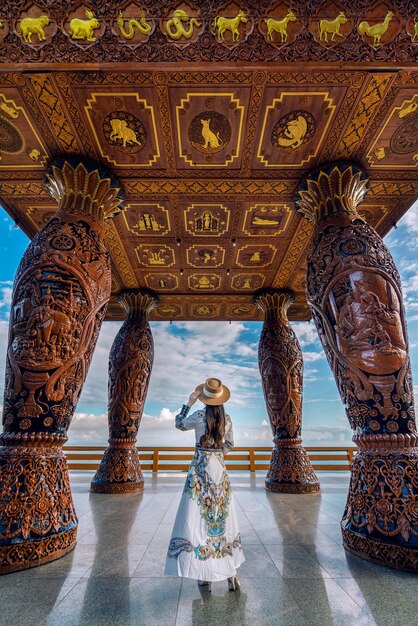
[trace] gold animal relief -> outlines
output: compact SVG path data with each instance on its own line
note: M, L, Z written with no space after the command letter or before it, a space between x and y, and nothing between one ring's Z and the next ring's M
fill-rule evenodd
M316 130L316 123L312 114L306 111L297 110L291 112L282 118L280 118L274 127L272 133L272 144L277 149L285 148L291 150L296 150L313 138Z
M248 22L248 18L245 12L241 8L235 17L231 17L217 16L213 22L213 29L216 33L217 41L222 43L225 39L225 33L229 32L233 42L240 42L240 27L241 21L244 25Z
M331 35L331 41L334 41L336 36L344 39L344 35L340 32L340 28L342 24L346 24L348 20L345 15L344 12L340 12L338 16L334 20L321 19L319 22L319 37L320 41L324 41L328 44L328 35Z
M182 39L191 40L195 32L195 28L200 28L203 22L195 17L191 17L184 9L176 9L171 16L165 23L165 31L167 36L172 40L177 41Z
M122 152L132 153L136 153L143 149L145 145L147 137L144 126L138 118L131 114L124 111L115 111L106 117L103 123L103 132L108 142Z
M86 18L84 19L76 17L71 20L69 26L69 34L71 39L89 42L95 42L96 38L94 35L94 31L100 28L100 23L91 10L86 10Z
M17 32L22 35L23 41L26 43L38 43L46 41L45 28L50 24L50 18L46 15L42 15L38 17L26 17L21 20L20 21L17 26ZM32 41L32 37L35 35L37 37L37 41Z
M271 18L264 18L265 23L267 28L266 39L271 42L273 40L273 36L276 32L280 37L281 44L287 42L288 38L288 34L287 30L289 22L293 22L297 20L295 13L289 8L287 15L282 19L278 20Z
M130 17L126 18L121 10L118 14L117 22L120 32L121 37L129 41L133 39L135 35L136 30L143 35L149 35L152 29L152 25L148 22L144 15L144 14L139 18L139 22L136 18Z
M214 154L224 149L229 142L231 135L231 127L227 118L222 114L212 111L207 111L195 116L190 124L188 133L190 141L194 148L200 152L206 154Z
M362 21L358 27L358 31L360 35L367 38L366 41L372 45L372 46L377 47L381 45L381 39L387 32L391 21L394 16L393 11L388 11L383 21L375 24L371 24L367 21ZM371 44L371 38L374 41Z

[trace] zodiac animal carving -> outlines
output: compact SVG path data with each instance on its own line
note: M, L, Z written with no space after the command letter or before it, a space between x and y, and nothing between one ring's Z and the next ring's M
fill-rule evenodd
M248 19L244 11L241 9L235 18L227 18L222 16L218 16L215 18L213 23L218 32L217 33L217 41L224 41L224 33L229 30L232 36L232 40L238 42L240 34L239 31L240 22L247 23Z
M366 21L361 22L358 27L358 31L360 35L365 35L369 37L373 37L373 45L377 46L381 45L380 41L382 36L386 33L388 27L391 20L394 15L391 11L388 11L383 22L370 26L368 22Z
M288 122L287 127L284 131L285 137L280 137L276 140L278 144L283 147L289 147L295 149L299 147L302 143L307 131L307 122L304 116L299 115L297 120L292 120Z
M217 148L222 145L222 141L219 135L219 131L215 134L209 127L210 123L210 119L205 120L201 118L202 128L202 135L205 142L204 144L204 148Z
M124 24L124 19L122 11L119 11L117 21L122 37L128 40L133 39L135 32L135 28L141 33L145 35L149 34L151 31L151 26L147 21L143 14L139 22L134 18L129 18L127 23L127 27L125 31Z
M28 43L32 43L32 35L37 34L39 42L45 41L46 39L44 28L49 24L50 20L47 15L42 15L36 18L27 17L22 19L19 23L17 27L17 31L22 34L24 42Z
M344 37L339 30L341 24L345 24L347 21L344 12L340 12L338 16L333 20L329 20L323 19L319 21L319 30L320 40L325 40L325 42L328 42L328 34L331 34L331 41L334 41L335 36Z
M87 19L75 18L70 21L69 32L71 38L77 40L83 40L91 42L95 42L97 38L93 36L94 30L100 27L99 21L90 10L86 10L86 15Z
M121 139L123 143L123 147L127 147L127 144L136 144L140 146L141 142L137 138L134 130L128 127L126 120L116 119L112 119L110 122L112 129L109 138L112 142L116 140Z
M289 8L287 15L281 20L276 20L272 18L265 18L265 22L267 27L267 39L272 42L273 38L273 33L276 32L280 34L282 44L288 40L287 27L289 21L293 22L297 20L297 18L293 11Z
M201 22L195 18L189 18L188 14L183 10L177 9L166 23L165 27L167 35L174 40L178 40L182 38L189 39L193 36L194 27L201 27ZM183 22L188 23L189 27L188 29L183 26Z
M412 40L414 41L418 41L418 18L414 18L414 34Z

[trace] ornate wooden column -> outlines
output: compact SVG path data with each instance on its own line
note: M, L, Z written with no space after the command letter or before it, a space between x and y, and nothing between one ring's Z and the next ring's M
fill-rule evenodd
M366 174L356 165L335 163L312 173L300 187L296 201L302 214L315 222L314 238L308 259L307 294L313 317L342 398L350 424L354 431L353 441L358 445L358 453L354 459L349 493L342 523L343 541L346 549L361 557L392 567L418 571L418 451L407 335L399 275L389 252L378 235L357 213L357 207L367 192Z
M11 306L9 344L7 356L3 422L5 430L0 437L0 574L39 565L60 557L75 547L77 523L68 477L67 463L62 448L90 362L110 295L110 270L109 257L102 235L103 220L120 211L121 193L117 182L99 163L84 163L79 158L68 157L55 162L47 172L47 185L51 194L59 203L58 211L33 239L22 259L16 275Z
M301 435L303 380L303 362L301 349L297 338L287 318L287 311L294 298L293 292L286 289L260 291L254 298L254 304L264 312L265 318L259 344L259 366L267 409L274 437L274 445L271 460L265 483L266 489L276 492L295 493L319 492L320 486L307 454L302 445Z
M101 463L91 483L91 491L101 493L121 493L144 490L144 482L136 442L149 382L153 361L153 339L147 318L149 313L158 303L157 296L146 290L130 291L121 292L119 300L127 312L127 318L118 333L111 349L109 361L109 396L108 401L109 445L103 456Z

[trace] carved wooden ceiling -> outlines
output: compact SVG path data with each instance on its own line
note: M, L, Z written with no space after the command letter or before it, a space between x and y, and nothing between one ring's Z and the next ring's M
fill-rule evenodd
M105 163L120 179L126 195L126 211L107 223L107 238L112 256L113 288L107 319L123 319L123 313L114 296L124 288L148 287L159 294L162 302L150 318L163 320L208 319L260 320L262 313L251 304L254 293L262 287L290 287L298 297L289 311L290 320L310 318L305 296L306 254L312 228L294 209L294 196L300 179L319 164L333 160L356 160L370 174L370 190L361 211L382 236L389 231L418 196L418 73L415 63L418 53L418 15L413 2L353 2L350 10L335 2L222 3L205 2L165 4L161 2L74 4L73 8L56 7L50 0L36 3L7 2L0 15L3 64L0 79L0 202L31 238L56 210L42 183L47 163L58 154L82 154ZM242 10L247 20L237 22L238 36L222 20L233 20ZM136 16L143 31L132 23Z

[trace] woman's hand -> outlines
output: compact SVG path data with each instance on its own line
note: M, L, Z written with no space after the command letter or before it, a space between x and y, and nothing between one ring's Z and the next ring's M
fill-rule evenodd
M200 391L195 391L190 394L187 404L189 407L193 406L193 405L197 400L200 394Z

